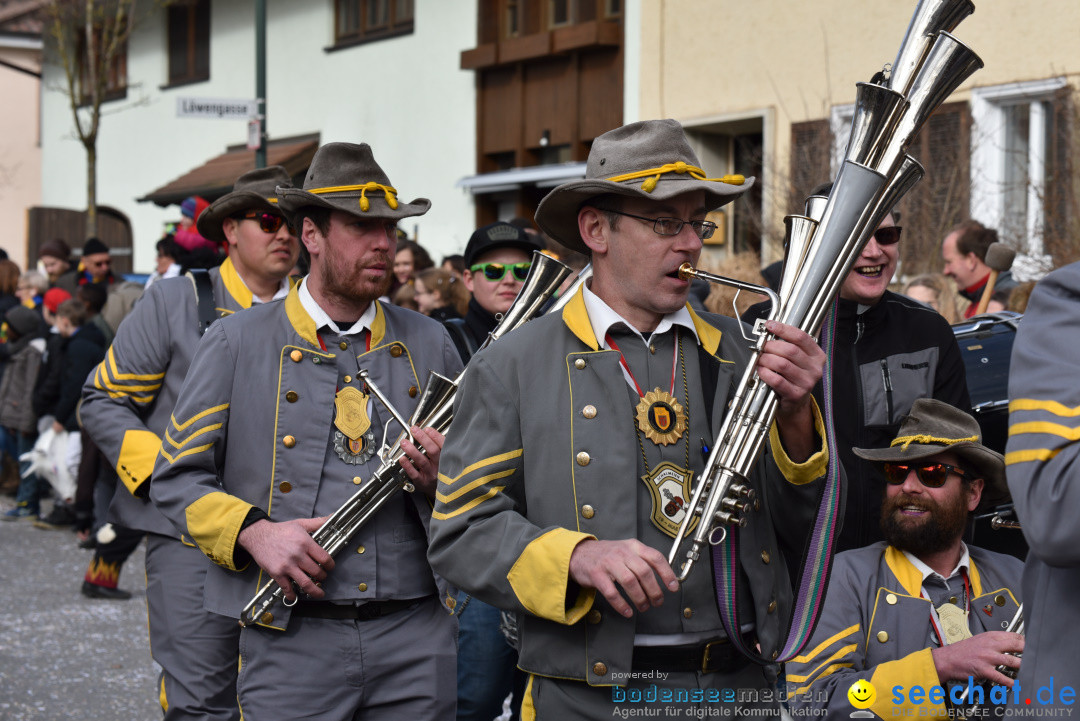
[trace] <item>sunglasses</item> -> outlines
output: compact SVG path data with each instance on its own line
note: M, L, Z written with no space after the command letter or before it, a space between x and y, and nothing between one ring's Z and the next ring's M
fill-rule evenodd
M914 470L917 478L924 486L932 488L940 488L945 484L950 473L954 473L963 479L967 479L971 476L963 469L944 463L937 463L920 466L890 462L885 462L883 468L886 482L891 485L900 485L904 483L910 471Z
M508 271L512 271L514 279L518 281L524 281L528 275L529 270L531 266L531 261L509 265L500 263L489 263L473 265L469 268L473 272L482 272L485 278L492 282L498 282L502 280Z
M893 225L895 226L881 227L874 231L873 236L879 245L884 246L894 245L899 242L902 230L901 226Z
M238 219L251 220L256 220L261 230L267 233L277 233L286 222L283 216L262 211L250 211L238 217Z

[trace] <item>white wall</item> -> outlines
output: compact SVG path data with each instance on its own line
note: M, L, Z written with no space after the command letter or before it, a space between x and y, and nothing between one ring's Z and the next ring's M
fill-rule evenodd
M430 197L433 210L415 222L421 243L435 256L462 250L473 228L474 210L470 196L453 186L460 177L475 174L475 92L472 72L459 70L460 51L476 46L476 0L417 0L413 34L326 53L333 40L332 0L268 0L267 63L268 130L272 138L320 132L322 141L368 142L402 198ZM99 145L98 203L119 208L131 217L135 234L135 269L149 270L163 223L179 218L179 207L164 208L134 201L247 138L245 121L176 118L176 97L250 98L254 96L254 3L217 0L212 1L210 81L160 91L167 75L164 12L158 11L141 26L129 44L128 99L106 104ZM85 153L74 138L66 97L56 90L59 69L49 65L43 103L43 205L85 208ZM412 235L415 227L411 219L402 226ZM81 245L83 239L69 239L73 248Z

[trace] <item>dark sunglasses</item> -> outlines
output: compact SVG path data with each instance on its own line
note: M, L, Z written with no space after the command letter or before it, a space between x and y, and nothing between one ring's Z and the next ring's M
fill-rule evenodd
M874 231L873 236L879 245L884 246L894 245L899 242L902 230L901 226L893 225L895 226L881 227Z
M512 271L514 279L518 281L524 281L528 275L529 270L531 266L531 261L509 265L500 263L493 263L477 264L470 267L471 272L482 272L486 279L493 282L498 282L502 280L508 271Z
M237 216L238 219L253 220L257 221L261 230L267 233L277 233L286 222L283 216L262 211L250 211L240 216Z
M937 463L919 466L892 462L884 462L883 467L886 482L891 485L900 485L904 483L910 471L914 470L917 478L924 486L932 488L940 488L945 484L950 473L955 473L962 479L967 479L971 476L963 469L944 463Z

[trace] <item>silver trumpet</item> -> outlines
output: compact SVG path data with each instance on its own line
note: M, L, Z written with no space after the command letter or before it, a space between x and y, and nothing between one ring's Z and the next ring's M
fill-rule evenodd
M1025 631L1025 624L1023 614L1023 604L1020 604L1012 619L1002 630L1008 632L1017 633L1023 635ZM960 698L959 707L968 709L963 715L969 715L978 706L970 703L969 694L971 687L967 687ZM1017 669L1003 664L996 666L996 671L1006 676L1011 679L1015 679L1017 675ZM1020 658L1022 654L1012 653L1005 654Z
M383 444L379 452L380 465L370 478L312 534L312 538L331 556L337 555L384 505L400 491L413 492L414 488L398 461L405 455L401 443L407 438L416 445L410 430L413 426L433 428L444 434L453 419L453 405L457 389L467 370L463 370L454 381L432 371L412 415L407 420L394 408L387 397L371 381L363 369L357 376L365 379L368 389L388 410L393 417L384 430ZM530 271L513 304L484 342L481 349L534 317L571 272L569 268L554 258L536 251L533 255ZM273 580L263 585L242 611L239 623L245 627L256 623L268 625L274 620L272 610L279 601L286 605L294 605L285 601L284 589ZM389 424L395 420L404 429L391 446L387 444Z
M931 113L983 62L948 32L975 9L970 0L921 0L894 63L871 82L858 84L856 108L845 158L828 198L808 198L805 215L787 218L786 255L779 293L769 318L798 328L816 337L838 290L870 236L891 209L923 175L923 167L905 152ZM771 338L758 322L749 366L742 377L667 559L673 566L693 525L692 543L676 573L684 581L706 546L723 543L728 524L745 525L743 514L752 491L747 480L759 457L779 403L775 393L757 376L756 365L765 342ZM686 271L687 275L710 278L698 271Z

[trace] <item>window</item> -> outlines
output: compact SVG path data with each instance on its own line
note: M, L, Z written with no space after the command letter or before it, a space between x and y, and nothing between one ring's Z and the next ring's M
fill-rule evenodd
M80 103L86 105L91 103L91 76L88 65L88 61L93 63L102 74L104 80L102 98L103 102L126 98L127 86L127 54L126 31L121 30L118 34L122 39L112 56L105 62L102 55L108 51L103 46L102 32L99 28L95 33L93 48L95 57L92 59L88 57L87 37L85 31L80 28L77 35Z
M568 25L576 20L576 2L573 0L549 0L549 27L553 28Z
M1044 239L1046 220L1048 181L1059 169L1055 167L1055 98L1066 82L1061 78L975 89L972 94L972 114L975 125L972 138L971 216L996 229L1001 239L1021 251L1014 265L1018 276L1025 277L1034 275L1052 265Z
M208 80L210 75L210 0L183 0L169 5L167 10L168 70L168 84L172 85L196 82Z
M340 45L352 44L413 33L414 0L335 0L335 42Z

